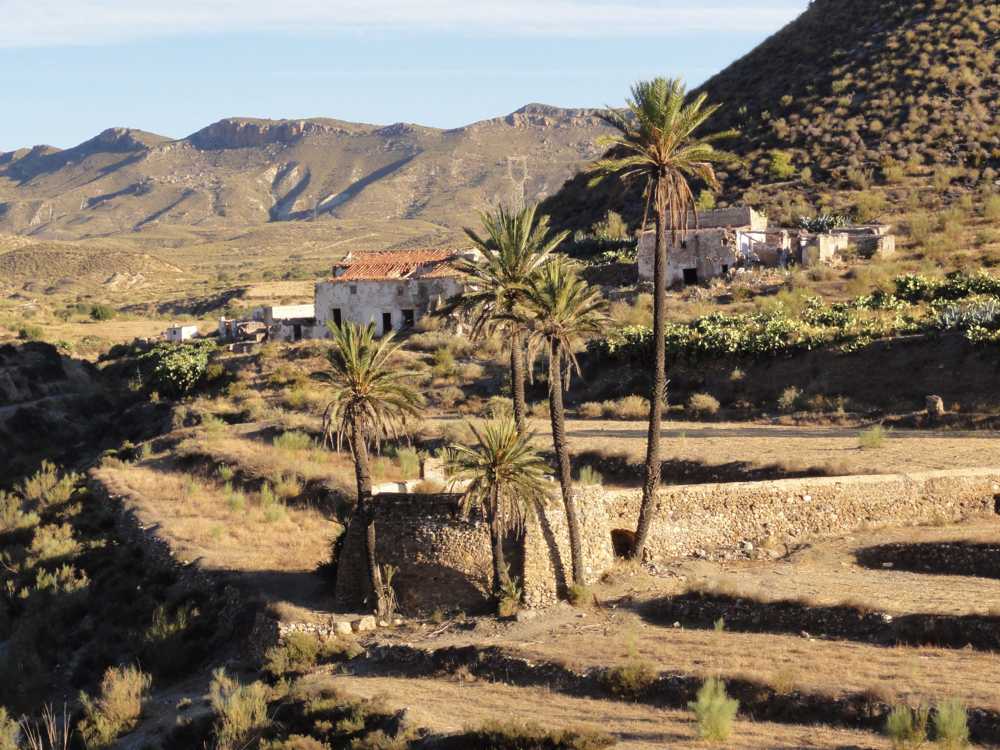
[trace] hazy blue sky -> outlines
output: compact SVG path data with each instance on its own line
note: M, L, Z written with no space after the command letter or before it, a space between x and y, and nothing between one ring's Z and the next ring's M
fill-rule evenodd
M111 126L135 127L178 138L228 115L291 118L319 116L378 123L405 121L448 128L506 113L532 101L568 106L620 104L633 80L658 74L681 75L693 86L724 67L806 8L805 0L394 0L38 0L0 0L0 151L41 143L70 147Z

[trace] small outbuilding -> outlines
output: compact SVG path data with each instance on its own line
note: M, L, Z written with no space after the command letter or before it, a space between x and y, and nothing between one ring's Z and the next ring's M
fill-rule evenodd
M166 341L178 343L192 339L199 333L197 325L173 325L164 330L163 337Z

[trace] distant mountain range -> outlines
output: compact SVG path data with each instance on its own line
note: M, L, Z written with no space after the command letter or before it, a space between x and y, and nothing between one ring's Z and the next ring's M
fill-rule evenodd
M329 218L370 220L377 223L414 218L451 229L475 222L476 212L498 201L537 200L553 193L583 165L601 153L595 141L606 129L594 110L565 109L532 103L508 115L449 130L402 123L382 127L328 119L272 120L233 118L214 123L179 141L129 128L112 128L71 149L38 146L0 154L0 233L68 240L121 235L180 227L214 230L239 229L270 222L320 221Z

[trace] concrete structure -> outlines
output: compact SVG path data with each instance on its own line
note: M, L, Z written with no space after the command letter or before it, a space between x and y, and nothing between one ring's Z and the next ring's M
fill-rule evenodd
M163 337L168 341L177 343L193 339L198 333L198 327L194 325L173 325L164 330Z
M676 286L697 284L726 274L732 269L746 267L763 263L778 265L788 260L790 241L787 232L768 232L766 216L748 207L735 207L702 212L688 217L689 229L683 233L667 232L668 286ZM655 229L642 234L639 240L637 254L639 280L649 281L653 280L655 252Z
M350 254L335 268L333 277L317 283L315 297L316 324L324 327L328 321L337 325L342 321L351 321L361 324L375 323L377 335L410 327L444 301L462 290L462 277L453 264L462 257L476 257L476 251L435 250L412 250L387 252Z
M742 555L746 549L782 551L788 546L877 525L899 526L957 521L968 516L1000 511L1000 468L972 469L907 474L811 478L758 482L669 486L661 488L646 550L650 559L660 561L687 556ZM381 494L374 499L379 562L399 567L393 583L401 606L410 611L460 607L470 612L488 608L491 573L490 540L484 519L475 512L466 518L459 511L458 495ZM504 545L511 571L522 581L526 605L541 606L554 602L571 576L568 536L562 505L553 492L553 499L529 518L520 534L511 534ZM637 522L642 490L592 486L575 488L581 520L583 557L587 579L593 583L612 566L620 540L628 539ZM366 592L362 524L350 524L338 564L336 605L356 612Z

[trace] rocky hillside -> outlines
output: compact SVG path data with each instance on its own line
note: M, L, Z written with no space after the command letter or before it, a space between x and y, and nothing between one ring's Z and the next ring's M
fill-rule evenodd
M235 119L222 120L178 141L135 130L113 128L74 148L60 150L42 146L0 154L0 232L34 235L51 239L72 239L138 232L171 226L226 229L272 222L333 218L377 221L418 219L452 228L469 222L475 211L496 200L538 199L552 193L581 166L597 155L594 143L604 126L592 111L529 105L510 115L447 131L402 123L384 127L321 119L290 121Z
M777 185L797 191L790 200L816 204L822 190L861 189L874 182L900 183L922 170L948 168L954 181L969 187L996 179L1000 156L1000 4L978 0L815 0L801 16L704 84L700 90L723 107L712 122L717 129L738 128L741 136L727 146L745 157L744 167L725 176L726 200L738 200L745 189ZM560 225L576 228L592 224L611 201L635 220L638 198L609 183L600 191L587 191L585 179L577 178L548 204ZM747 200L765 204L770 196L757 192Z

